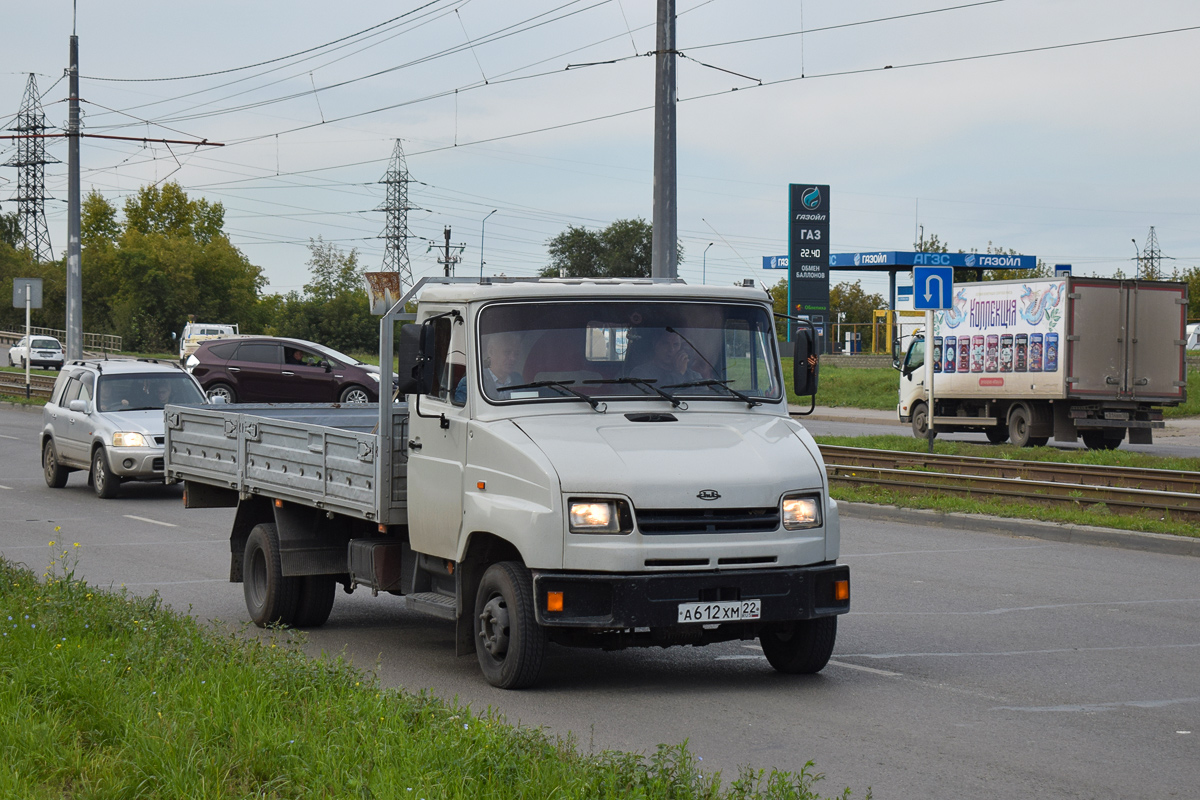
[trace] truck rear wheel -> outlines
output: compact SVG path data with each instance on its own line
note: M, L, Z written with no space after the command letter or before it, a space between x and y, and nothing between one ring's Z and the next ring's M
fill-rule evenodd
M790 674L813 674L824 668L831 657L836 637L837 616L809 619L769 625L760 632L759 640L767 660L777 671Z
M300 628L314 628L323 625L328 619L334 604L336 589L336 581L333 575L309 575L298 579L299 585L297 608L294 619L294 626Z
M1019 447L1025 447L1032 446L1030 434L1030 415L1028 410L1022 406L1015 406L1010 413L1008 421L1008 432L1011 443Z
M246 606L252 620L259 628L273 622L291 625L294 621L299 600L300 578L282 576L281 561L276 524L259 524L252 529L247 539L244 552L243 583Z
M481 578L476 596L474 611L475 647L482 672L489 683L499 688L512 689L529 687L536 682L542 669L546 643L546 632L536 621L533 606L532 579L529 571L521 562L507 561L491 565Z
M1008 428L998 425L985 430L985 434L989 442L995 444L1000 444L1008 440L1009 436Z
M1081 431L1080 436L1085 446L1091 450L1110 450L1117 449L1120 445L1123 439L1112 437L1107 437L1102 429L1092 431Z

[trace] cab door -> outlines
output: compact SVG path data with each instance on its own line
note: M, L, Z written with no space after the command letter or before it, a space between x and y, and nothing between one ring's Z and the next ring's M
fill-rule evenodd
M416 397L410 408L407 477L409 534L413 551L448 559L456 559L463 518L463 478L467 447L467 416L465 403L454 396L466 372L466 328L461 310L447 307L434 310L434 318L427 320L426 336L434 336L434 360L425 366L432 379L427 393Z

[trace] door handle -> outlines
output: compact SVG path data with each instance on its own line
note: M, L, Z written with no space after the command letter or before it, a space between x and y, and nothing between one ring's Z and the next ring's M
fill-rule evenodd
M282 371L282 375L287 376L294 376L295 374L294 372L288 371Z
M419 439L410 439L408 443L408 449L413 450L419 450L423 447Z
M228 367L229 372L240 372L241 370L240 368L234 367Z

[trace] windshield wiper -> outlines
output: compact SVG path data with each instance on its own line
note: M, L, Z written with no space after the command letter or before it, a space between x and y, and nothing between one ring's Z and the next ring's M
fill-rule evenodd
M605 379L594 379L582 381L585 384L618 384L631 385L650 390L664 399L668 400L675 407L686 406L679 400L656 386L657 379L647 379L632 377L623 377L625 378Z
M731 381L725 381L710 379L667 386L663 388L685 388L707 386L719 386L741 401L746 402L750 409L763 403L728 386Z
M509 392L518 390L548 387L555 388L574 396L588 403L592 408L600 413L604 413L604 410L599 409L600 401L569 387L576 381L557 381L545 380L521 384L497 387L497 391Z

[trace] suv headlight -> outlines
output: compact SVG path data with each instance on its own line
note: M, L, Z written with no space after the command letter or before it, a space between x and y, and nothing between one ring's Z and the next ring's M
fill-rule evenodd
M821 499L819 495L790 495L784 497L782 501L782 519L784 528L788 530L798 530L818 527L822 525L821 510Z
M632 515L628 504L625 500L573 498L568 502L569 520L569 529L571 533L588 534L626 534L632 532Z
M118 447L144 447L149 445L143 434L136 432L115 432L112 437L113 446Z

